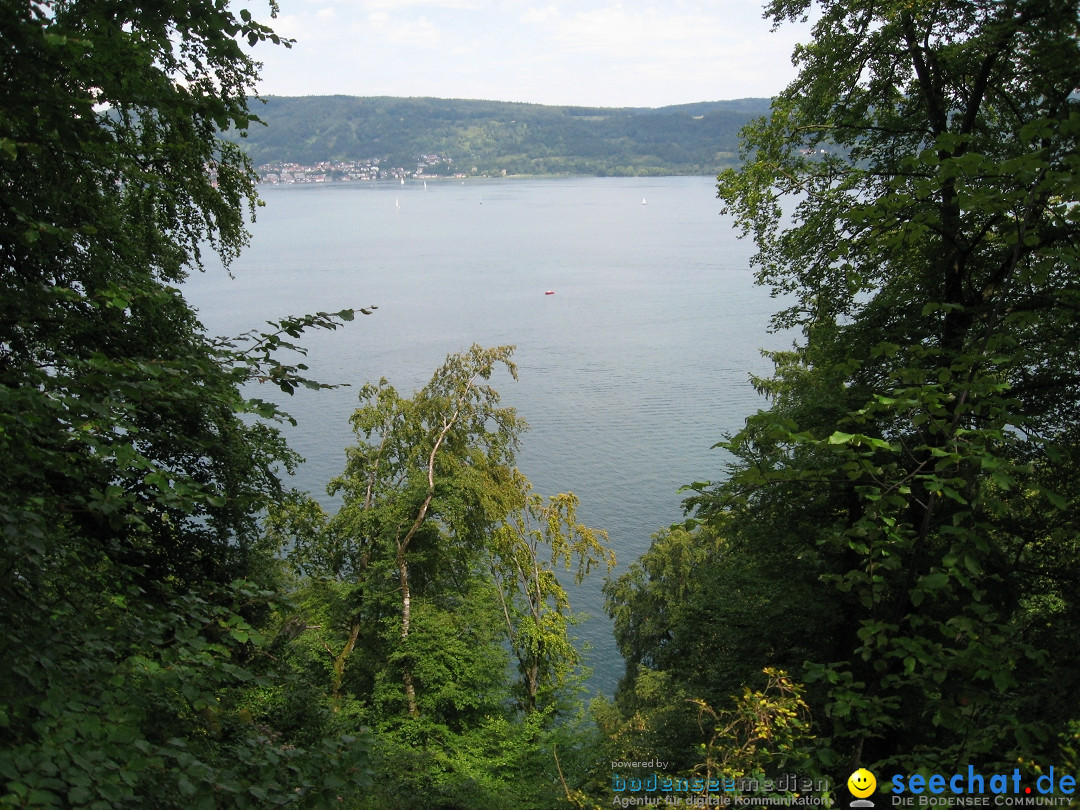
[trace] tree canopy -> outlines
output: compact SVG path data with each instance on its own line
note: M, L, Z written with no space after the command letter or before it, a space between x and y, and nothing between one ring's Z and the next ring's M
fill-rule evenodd
M744 165L719 176L719 193L741 230L756 241L758 281L785 297L774 325L801 333L792 350L774 353L775 375L756 382L772 404L721 445L734 455L729 478L691 497L705 546L697 573L706 582L730 583L772 569L786 581L754 596L764 607L738 625L717 625L717 647L748 652L759 665L782 665L810 684L818 764L852 769L885 765L911 769L943 762L982 765L1053 759L1079 715L1074 637L1077 622L1077 450L1080 203L1080 21L1075 1L945 2L776 1L766 11L778 25L814 13L813 40L795 51L799 77L774 101L772 115L745 130ZM736 605L703 589L658 626L619 619L652 591L655 577L676 562L672 547L656 545L645 568L611 594L619 632L635 666L662 663L688 615L723 621ZM780 638L793 619L803 638L796 645L760 645L761 638ZM719 667L729 680L749 661Z
M359 390L360 405L350 419L356 435L342 474L331 481L327 491L341 497L340 506L330 515L309 497L293 497L271 511L267 528L297 572L304 607L294 624L307 646L312 690L331 688L335 709L376 730L378 788L367 798L370 807L414 807L437 801L448 807L544 807L555 801L552 745L582 748L574 717L583 660L570 632L575 619L558 569L575 567L578 582L595 567L615 564L604 533L576 520L577 497L568 492L546 499L533 492L514 460L526 423L513 408L505 406L490 379L500 370L516 379L512 347L474 347L448 356L427 384L406 398L384 378Z
M260 540L256 517L283 492L278 475L296 461L271 424L244 415L280 416L274 408L242 393L243 382L262 378L288 390L305 382L302 365L276 359L305 328L332 328L353 311L289 319L231 341L209 339L176 286L210 248L227 263L246 242L245 217L255 212L254 174L239 149L214 137L225 127L245 128L254 120L247 103L258 71L246 47L282 41L250 13L210 2L146 4L89 0L24 3L5 0L0 6L0 448L5 461L0 474L0 619L5 629L0 640L0 804L19 806L247 806L315 801L364 776L364 745L342 740L325 717L312 713L309 744L299 745L270 716L245 704L252 684L284 684L272 658L262 654L277 606L272 561Z

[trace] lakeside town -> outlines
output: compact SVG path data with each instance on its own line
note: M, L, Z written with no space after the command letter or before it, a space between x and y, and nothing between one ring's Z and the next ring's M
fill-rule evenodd
M323 161L308 165L291 162L274 162L260 165L256 168L260 183L277 185L312 183L351 182L386 180L426 179L467 176L465 172L460 171L454 166L452 158L437 154L424 154L417 158L416 168L412 170L401 167L384 166L381 158L372 158L344 161Z

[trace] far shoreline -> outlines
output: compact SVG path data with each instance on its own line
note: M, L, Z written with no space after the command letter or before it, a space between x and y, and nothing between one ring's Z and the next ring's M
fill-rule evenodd
M461 177L431 176L416 178L406 178L404 185L397 179L359 180L308 180L296 182L270 182L259 179L258 187L316 187L339 186L408 186L429 182L434 184L463 183L486 181L590 178L601 179L655 179L679 177L717 177L723 168L713 172L669 172L638 174L593 174L569 173L505 174L480 174Z

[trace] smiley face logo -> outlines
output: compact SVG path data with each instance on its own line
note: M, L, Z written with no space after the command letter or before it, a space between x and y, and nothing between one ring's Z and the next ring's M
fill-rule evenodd
M876 779L873 774L864 768L861 768L850 775L847 783L849 790L855 797L864 798L873 793L877 785Z

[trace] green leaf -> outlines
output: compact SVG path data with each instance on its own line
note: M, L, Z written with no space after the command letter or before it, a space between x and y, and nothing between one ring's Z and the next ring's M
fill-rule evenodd
M937 591L941 590L947 586L949 582L949 576L946 572L940 571L933 571L920 578L920 587L926 591Z
M69 803L76 806L87 804L93 798L93 794L89 788L81 786L77 786L70 789L67 794Z

